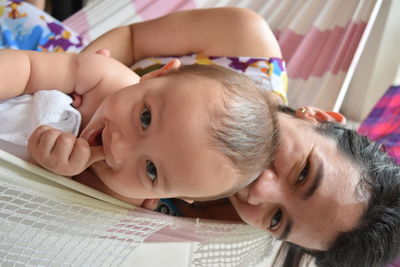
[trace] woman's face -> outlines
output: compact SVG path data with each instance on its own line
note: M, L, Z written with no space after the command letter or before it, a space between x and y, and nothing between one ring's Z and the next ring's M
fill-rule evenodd
M359 170L346 158L338 151L336 143L328 137L323 136L314 129L317 120L300 119L287 114L279 114L280 132L280 142L274 163L262 173L257 180L230 198L232 203L243 220L252 225L266 230L279 239L288 241L306 248L324 250L337 236L340 232L350 230L355 227L366 205L357 198L357 186L359 179Z

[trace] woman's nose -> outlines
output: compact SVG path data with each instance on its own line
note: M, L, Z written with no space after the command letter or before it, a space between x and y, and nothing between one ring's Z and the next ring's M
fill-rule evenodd
M280 185L279 180L277 176L274 171L270 169L265 169L258 179L251 184L249 186L247 194L247 202L252 205L257 205L265 203L273 203L277 202L282 193L281 190L282 189Z

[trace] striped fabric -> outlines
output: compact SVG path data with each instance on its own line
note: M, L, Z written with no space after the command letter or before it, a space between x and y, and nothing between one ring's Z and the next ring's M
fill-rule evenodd
M382 0L251 0L120 0L116 1L100 0L90 0L87 6L63 22L91 41L109 30L115 27L153 18L175 11L196 8L202 8L226 6L234 6L245 7L255 11L265 18L276 35L283 51L284 59L287 64L289 80L289 104L295 107L303 105L314 105L326 109L339 108L346 90L345 78L351 76L350 66L356 64L358 59L354 56L357 50L362 50L363 46L361 40L367 36L369 32L365 30L368 24L372 24L376 14L380 7Z
M387 152L395 159L398 164L400 164L400 85L390 87L386 93L382 97L375 106L369 115L360 126L359 133L366 135L371 139L383 144Z

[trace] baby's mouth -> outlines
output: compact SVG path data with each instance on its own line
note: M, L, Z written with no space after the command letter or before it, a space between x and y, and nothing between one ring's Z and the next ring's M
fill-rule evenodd
M88 142L90 146L101 146L103 145L103 141L102 136L104 128L100 128L92 133L88 138Z

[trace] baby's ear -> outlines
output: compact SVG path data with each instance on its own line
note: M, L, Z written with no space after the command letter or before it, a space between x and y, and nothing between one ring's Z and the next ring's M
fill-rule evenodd
M160 69L152 71L146 74L141 77L140 81L143 81L149 79L163 76L171 71L177 70L180 67L181 63L178 59L173 59L165 65Z
M102 55L108 57L110 57L110 53L109 49L104 48L102 49L98 49L100 50L96 51L96 54Z

